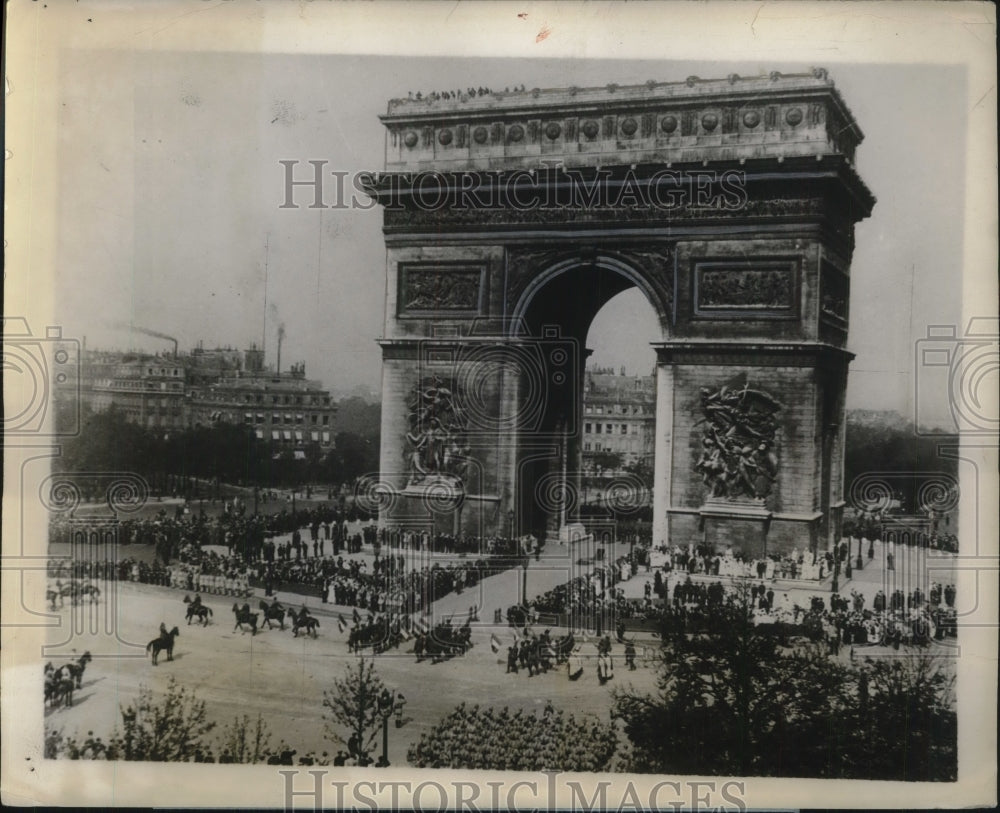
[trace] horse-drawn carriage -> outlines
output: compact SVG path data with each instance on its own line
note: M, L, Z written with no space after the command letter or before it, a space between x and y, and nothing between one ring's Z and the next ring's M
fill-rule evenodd
M80 658L57 668L50 662L45 665L44 670L45 679L44 690L44 701L47 706L54 708L61 706L73 706L73 691L82 688L82 679L86 666L92 659L91 653L87 650Z
M436 625L429 633L419 633L415 641L414 650L418 662L429 656L434 663L459 655L463 655L472 647L471 638L471 627L468 621L460 627L456 628L446 621Z
M46 596L50 604L50 610L57 610L56 601L60 607L64 606L65 599L69 597L71 605L75 606L81 604L86 596L90 596L90 604L98 603L101 592L99 587L91 582L85 582L72 579L64 584L61 580L56 580L55 585L47 587Z
M359 652L364 648L371 646L375 655L393 648L397 647L403 642L403 637L398 620L392 620L387 616L381 616L364 625L353 628L348 635L348 646L350 651Z

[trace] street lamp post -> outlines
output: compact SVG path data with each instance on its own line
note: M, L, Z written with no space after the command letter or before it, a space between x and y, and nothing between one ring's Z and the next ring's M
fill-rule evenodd
M527 575L530 558L526 552L523 557L522 576L522 600L525 607L528 605L527 590Z
M382 719L382 752L380 760L375 767L389 767L388 752L388 726L390 718L395 717L395 727L400 728L405 722L402 715L406 700L402 693L397 693L395 697L390 689L386 688L381 693L378 699L378 711Z

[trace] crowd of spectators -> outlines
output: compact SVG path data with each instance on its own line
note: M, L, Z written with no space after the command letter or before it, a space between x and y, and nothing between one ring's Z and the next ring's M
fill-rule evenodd
M313 594L326 603L375 611L416 612L449 592L459 593L477 585L482 578L521 562L523 550L520 540L497 537L480 538L375 527L371 524L351 529L344 514L322 507L295 514L247 515L240 504L233 503L217 518L179 513L170 518L164 510L151 519L128 520L118 524L118 551L88 549L87 556L50 559L48 570L51 578L67 580L123 580L171 587L181 590L247 597L251 588L262 587L267 597L280 590ZM71 543L76 532L85 532L86 526L57 516L50 524L50 540ZM153 545L157 554L153 562L130 556L107 560L95 558L98 554L112 556L130 545ZM412 552L476 555L469 561L430 564L425 555L416 563ZM369 562L351 556L364 551L374 556Z
M660 552L666 554L664 569L668 572L679 572L730 577L746 577L764 579L797 579L819 581L832 572L837 555L844 561L847 555L846 544L843 550L818 554L807 551L794 550L788 555L771 555L757 559L749 559L730 548L721 554L706 545L686 546L675 545L671 548L661 547Z
M877 645L898 647L902 644L921 645L957 635L956 591L953 585L932 584L928 594L917 588L907 593L897 589L887 597L881 589L875 595L871 607L867 609L865 596L853 589L848 598L835 591L827 599L813 594L805 606L800 605L785 592L779 592L762 582L726 588L721 582L692 582L689 576L672 586L672 598L656 611L663 633L695 633L707 625L716 608L742 590L748 591L747 601L755 625L773 625L780 629L783 638L793 635L804 635L815 640L825 640L835 655L842 645Z
M549 618L548 623L593 626L604 628L610 619L643 619L655 614L651 602L626 598L624 590L616 586L636 573L630 554L606 564L596 565L589 571L530 600L527 605L515 605L507 608L506 620L515 627L536 623L542 618Z

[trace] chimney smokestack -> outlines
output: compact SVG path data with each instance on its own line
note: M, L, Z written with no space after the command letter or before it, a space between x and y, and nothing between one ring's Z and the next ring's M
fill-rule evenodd
M285 328L284 324L280 324L278 329L277 336L277 360L276 364L277 368L277 372L280 376L281 368L281 349L285 334Z
M115 323L115 327L148 336L163 339L172 342L173 346L173 357L177 359L178 351L178 340L170 335L157 331L152 330L139 326L123 323Z

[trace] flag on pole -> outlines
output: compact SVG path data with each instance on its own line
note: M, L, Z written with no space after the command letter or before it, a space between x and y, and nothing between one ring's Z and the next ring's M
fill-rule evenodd
M426 622L423 618L418 618L414 623L414 629L420 634L425 634L430 630Z
M356 624L360 623L360 615L357 608L353 608L353 619L355 623Z
M347 626L347 622L341 613L338 618L338 627L340 632L343 633L343 632Z
M556 658L557 656L556 650L554 648L551 643L547 647L546 651L548 655L552 658Z
M401 627L400 634L401 638L405 641L409 641L411 637L411 633L405 628Z
M516 630L517 629L513 630L514 643L516 644L520 641L520 637L517 632Z
M501 648L501 643L499 639L495 634L491 634L491 648L494 653L498 653Z

